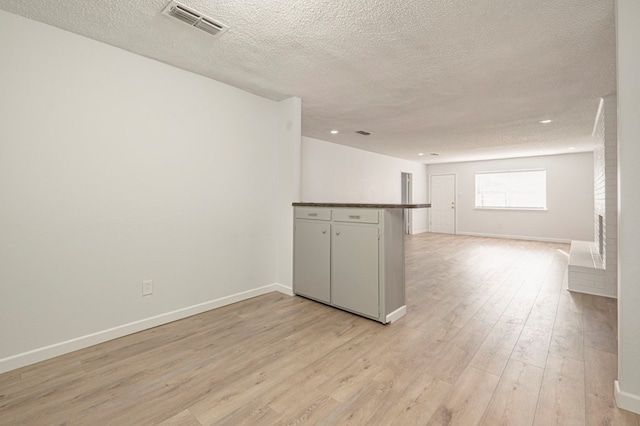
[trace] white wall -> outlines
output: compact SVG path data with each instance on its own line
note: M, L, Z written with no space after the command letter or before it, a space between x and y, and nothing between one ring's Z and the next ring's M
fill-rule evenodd
M291 157L280 156L279 149L283 136L291 149L300 124L299 107L267 100L197 75L54 28L0 11L0 116L3 120L0 129L0 371L153 325L277 287L278 251L288 251L287 242L278 240L284 210L280 206L294 200L293 188L279 191L280 168L292 177ZM154 279L154 295L141 298L141 282L146 279Z
M589 240L593 239L593 153L579 153L574 154L518 158L499 160L428 165L428 175L456 174L456 205L457 233L462 234L504 237L554 241ZM491 210L475 209L475 172L528 169L543 168L547 170L547 211Z
M360 150L312 138L302 137L302 146L301 201L312 202L396 203L401 203L401 172L412 173L412 203L423 203L427 201L426 166L423 164ZM412 233L418 233L427 231L428 208L411 210L413 224Z
M616 398L619 406L640 414L640 260L640 166L640 119L640 61L640 25L640 3L636 0L617 0L617 50L618 116L618 147L619 235L618 246L619 250L618 317L618 380L616 384Z

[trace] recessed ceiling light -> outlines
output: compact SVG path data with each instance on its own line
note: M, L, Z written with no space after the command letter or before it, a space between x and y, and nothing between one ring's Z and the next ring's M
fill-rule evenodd
M573 147L569 147L568 150L574 150L577 148Z
M550 119L547 119L539 121L540 124L547 124L552 122L553 120Z
M331 130L330 133L333 134L337 134L340 132L337 130Z
M425 154L423 153L418 153L418 156L422 156Z
M436 153L430 153L430 156L434 156L435 157L440 156L440 154Z

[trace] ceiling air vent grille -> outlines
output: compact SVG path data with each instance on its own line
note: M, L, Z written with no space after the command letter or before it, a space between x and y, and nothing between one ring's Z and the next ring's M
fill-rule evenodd
M218 36L225 32L229 27L190 8L176 1L171 1L165 8L162 13L168 16L179 20L191 26L199 29L215 36Z

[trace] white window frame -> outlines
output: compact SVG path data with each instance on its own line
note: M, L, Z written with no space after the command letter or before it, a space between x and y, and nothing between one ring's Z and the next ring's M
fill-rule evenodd
M475 209L488 210L519 210L542 211L547 211L547 188L546 169L523 169L519 170L512 170L490 171L476 172L474 178L475 182L474 201ZM532 172L544 172L544 202L536 206L526 205L518 205L515 203L510 204L517 193L516 191L509 191L509 187L510 183L509 178L520 173L529 173ZM506 182L506 188L504 194L505 199L504 202L505 205L478 205L483 203L478 203L479 190L479 182L478 177L483 175L504 175Z

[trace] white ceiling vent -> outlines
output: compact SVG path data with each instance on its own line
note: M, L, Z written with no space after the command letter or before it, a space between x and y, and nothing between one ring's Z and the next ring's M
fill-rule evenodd
M218 36L227 31L229 27L190 8L176 1L171 1L165 8L162 13L167 16L172 17L215 36Z

